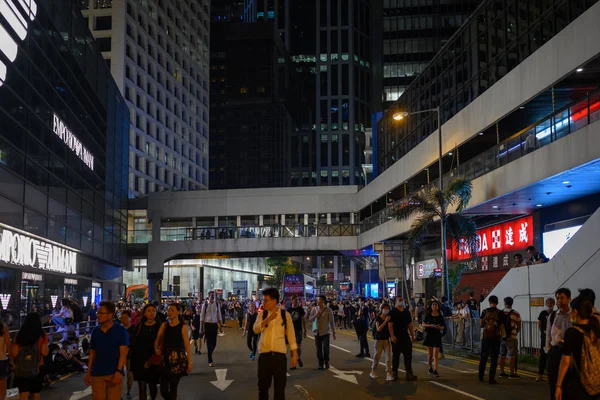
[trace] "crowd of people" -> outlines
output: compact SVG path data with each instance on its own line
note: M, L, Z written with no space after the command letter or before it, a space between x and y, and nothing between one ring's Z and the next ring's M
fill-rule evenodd
M357 336L358 358L371 358L368 336L374 340L370 379L378 379L378 366L383 358L387 381L397 381L401 355L403 356L406 381L417 381L412 366L413 343L421 337L427 350L428 371L433 380L440 377L438 369L443 350L442 339L451 321L478 323L482 333L479 380L484 381L486 366L490 358L489 384L496 384L496 369L500 378L517 379L518 338L522 327L522 320L510 297L503 299L504 308L500 310L497 296L489 296L490 307L482 310L472 294L467 302L458 302L452 307L445 298L422 301L406 300L401 296L388 299L347 298L342 300L327 298L323 295L308 301L295 295L284 301L276 289L265 289L261 301L254 299L223 301L212 292L203 300L134 303L102 301L97 307L94 303L82 318L91 321L90 330L84 338L70 336L58 344L50 343L39 313L28 313L21 328L11 342L7 325L0 323L0 400L5 398L8 376L14 376L13 386L18 387L20 399L39 399L44 380L53 374L85 372L85 383L92 386L95 399L120 400L124 386L129 400L134 381L138 384L140 398L156 399L159 392L165 400L176 399L180 379L192 371L192 354L200 354L205 343L209 367L215 367L214 352L227 317L236 322L248 347L250 360L258 360L258 379L259 399L267 399L272 381L276 398L284 398L286 371L304 367L302 341L309 333L315 340L315 353L319 370L330 369L330 343L338 330L353 330ZM574 300L569 289L559 288L554 297L546 300L546 308L537 318L542 343L537 381L542 381L546 370L552 399L590 399L600 393L600 381L597 377L600 366L600 316L595 307L595 292L583 288ZM77 312L68 299L63 299L61 309L51 317L59 332Z

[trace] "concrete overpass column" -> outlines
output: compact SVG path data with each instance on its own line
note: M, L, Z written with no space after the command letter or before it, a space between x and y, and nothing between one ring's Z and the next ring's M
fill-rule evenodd
M308 225L309 223L309 214L304 214L304 219L303 217L304 222L303 223L304 225Z
M356 285L356 262L353 260L351 260L350 263L350 281L353 285L354 288Z
M214 216L214 225L212 226L217 227L219 226L219 219L217 215L215 218Z
M327 225L331 225L332 224L332 220L331 213L327 213L326 215L327 221Z
M355 224L355 213L350 213L350 224Z
M164 260L160 259L160 255L155 252L150 250L154 248L152 244L160 242L161 218L160 212L154 212L150 217L152 224L152 240L149 247L147 263L148 294L148 300L150 301L159 300L160 287L160 283L163 277L164 271Z
M236 227L240 227L241 225L241 216L236 216Z
M259 217L259 226L263 226L264 224L264 217L265 216L261 215Z
M285 226L286 222L286 215L284 214L282 215L281 216L281 225L284 226Z

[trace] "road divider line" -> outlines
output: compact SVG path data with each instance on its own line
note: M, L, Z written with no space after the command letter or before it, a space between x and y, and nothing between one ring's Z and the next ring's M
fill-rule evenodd
M300 385L295 385L295 388L304 396L306 400L314 400L312 396L310 395L306 389L305 389Z
M452 387L450 386L445 385L435 381L428 381L432 384L441 387L470 398L478 400L486 400L484 399L471 394Z

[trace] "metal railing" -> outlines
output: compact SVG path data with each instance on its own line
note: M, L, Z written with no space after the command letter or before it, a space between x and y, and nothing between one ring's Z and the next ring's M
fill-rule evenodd
M600 89L596 89L581 100L574 102L558 111L517 133L502 143L474 157L443 176L443 184L446 188L451 181L459 177L467 179L471 181L537 150L588 125L592 122L600 119ZM365 232L392 219L391 212L396 208L406 204L412 195L428 192L432 189L439 187L439 178L418 190L409 194L369 217L360 222L361 232Z
M58 328L54 325L47 325L42 327L43 331L48 334L49 344L51 344L58 340L58 342L65 340L69 337L75 336L80 338L92 332L90 331L97 326L97 320L76 322L70 324L66 324L67 329L58 333L56 330ZM14 344L14 340L19 330L10 330L9 332L11 340Z
M482 332L479 318L467 318L445 317L446 327L445 333L442 338L443 348L449 348L467 350L474 353L480 353L481 349ZM537 321L523 321L521 329L518 335L518 346L520 355L526 355L538 357L540 353L542 345L542 336L538 326Z
M249 239L260 238L290 238L323 237L345 237L356 236L359 232L358 225L354 224L322 224L318 225L284 225L225 227L174 228L161 228L161 241L207 240L224 239L236 239L245 238ZM151 231L144 230L142 231L133 231L129 238L129 243L149 243L152 238Z

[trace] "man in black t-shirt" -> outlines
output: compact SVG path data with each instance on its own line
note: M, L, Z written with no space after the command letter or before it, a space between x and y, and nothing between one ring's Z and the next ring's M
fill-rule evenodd
M466 303L469 309L470 313L470 318L477 318L480 316L476 314L478 313L477 301L474 297L474 292L470 292L469 295L470 296Z
M392 363L393 380L398 380L398 373L400 353L404 358L404 365L406 372L406 381L416 381L417 377L412 373L412 344L415 339L415 335L412 322L412 316L407 308L403 298L400 296L396 298L395 306L390 313L391 318L389 326L393 352Z
M301 359L301 347L302 339L306 337L306 324L305 311L303 307L299 304L298 296L294 294L292 297L292 301L291 305L287 310L290 315L292 319L293 323L297 346L297 362L298 366L303 367L303 363ZM289 369L294 370L297 368L293 366Z
M547 263L550 260L542 253L537 251L535 247L530 245L527 249L527 254L528 254L530 258L526 263L528 265Z
M492 385L497 383L495 379L496 370L499 356L501 339L503 333L502 328L505 324L505 313L497 308L498 302L497 296L490 296L489 301L490 307L483 311L480 320L480 326L483 330L481 355L479 367L479 380L483 382L488 357L491 355L490 371L488 383Z
M367 336L369 328L369 320L370 312L369 308L366 303L366 299L363 297L361 297L358 302L358 308L356 312L356 318L354 324L359 343L360 352L355 356L361 358L366 357L370 357L369 346Z

